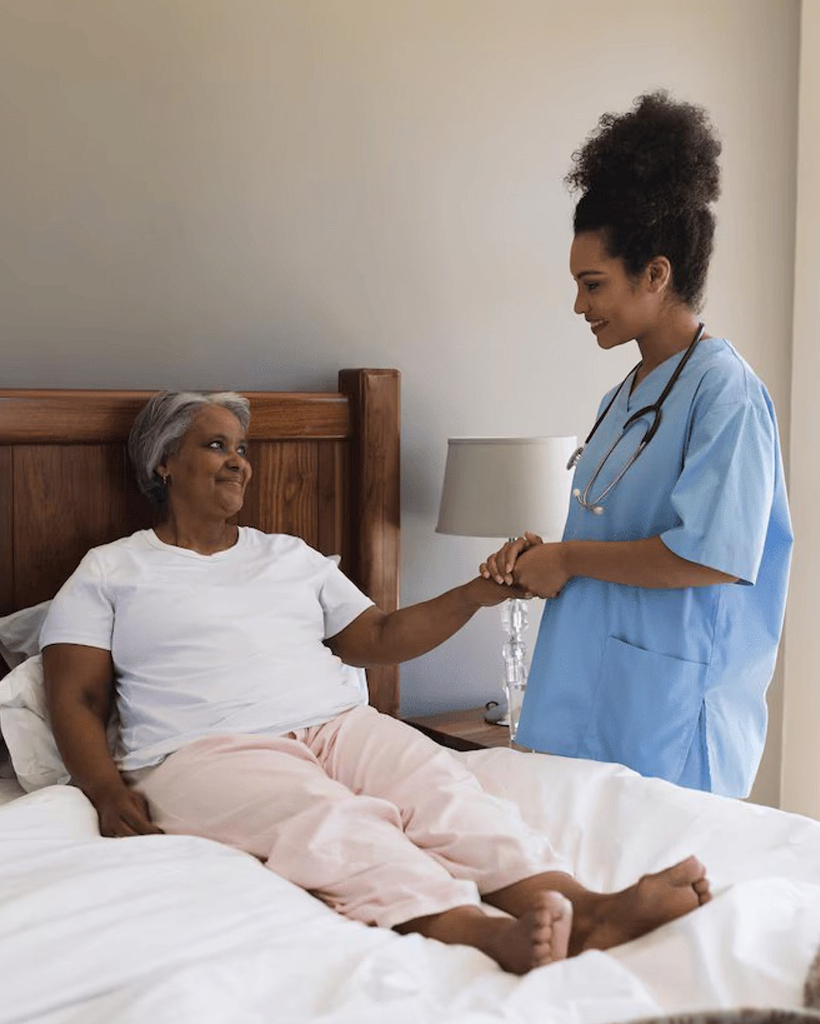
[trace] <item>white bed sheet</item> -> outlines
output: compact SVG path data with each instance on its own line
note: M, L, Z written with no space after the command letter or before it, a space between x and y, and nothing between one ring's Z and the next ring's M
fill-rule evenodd
M265 1024L269 1022L493 1024L601 1024L664 1013L744 1006L800 1007L804 977L820 940L820 823L732 800L684 791L616 767L496 749L461 755L490 790L519 800L527 817L574 863L580 881L600 889L618 888L691 852L706 862L717 894L711 904L645 937L606 953L593 951L515 979L477 951L349 923L246 856L203 839L150 835L126 840L100 839L92 806L74 787L51 787L0 806L0 1024L185 1024Z

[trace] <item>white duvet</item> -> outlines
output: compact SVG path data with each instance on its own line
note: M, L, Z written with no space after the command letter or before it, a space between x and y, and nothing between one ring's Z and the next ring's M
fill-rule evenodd
M592 951L517 978L506 974L479 952L347 922L246 855L194 837L151 836L116 840L99 838L93 808L74 787L51 787L0 806L0 1022L54 1024L282 1024L317 1021L326 1024L451 1024L613 1022L672 1012L743 1006L800 1007L804 978L820 941L820 824L809 819L643 779L617 767L498 749L461 755L491 791L518 800L526 815L571 859L581 882L599 889L617 889L692 852L706 862L716 896L709 905L641 939L605 953Z

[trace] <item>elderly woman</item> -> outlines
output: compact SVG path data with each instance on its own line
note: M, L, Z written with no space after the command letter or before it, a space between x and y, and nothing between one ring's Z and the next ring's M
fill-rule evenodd
M415 730L368 707L345 666L394 663L423 654L453 634L480 608L508 598L510 589L479 577L428 602L387 614L375 607L333 563L298 539L234 525L252 472L247 456L248 401L236 394L162 393L151 400L135 421L128 445L142 491L165 510L162 524L90 551L54 601L42 634L48 700L55 736L70 773L95 805L103 835L123 837L161 831L200 835L243 849L349 918L478 948L517 974L587 948L612 947L696 908L710 897L704 869L693 856L616 894L591 893L576 882L545 839L529 830L512 804L490 797L452 755ZM116 761L109 753L105 729L112 697L116 698L122 734ZM481 900L507 913L487 915Z

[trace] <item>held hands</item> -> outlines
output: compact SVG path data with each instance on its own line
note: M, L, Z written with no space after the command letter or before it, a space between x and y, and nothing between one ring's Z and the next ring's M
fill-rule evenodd
M536 596L544 598L556 598L570 577L563 560L564 546L560 543L544 543L540 536L527 531L523 536L507 543L497 552L489 556L480 568L480 576L523 592L509 596Z
M147 802L143 796L123 785L100 794L95 794L92 800L98 814L101 835L108 837L126 837L149 834L161 834L162 830L150 821Z
M529 598L533 595L528 593L522 588L514 584L510 585L500 584L483 574L471 581L467 586L471 595L479 607L492 607L514 598Z

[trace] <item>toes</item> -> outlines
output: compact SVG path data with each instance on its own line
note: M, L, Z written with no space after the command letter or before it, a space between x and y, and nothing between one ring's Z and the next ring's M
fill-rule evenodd
M694 856L690 856L658 874L666 878L671 884L680 886L689 885L694 885L705 878L706 870L703 864Z
M698 897L699 904L702 905L710 901L712 897L711 893L709 880L705 877L693 883L693 888Z
M572 922L572 905L567 898L556 892L551 891L541 895L535 911L535 919L532 936L533 966L539 966L563 959L567 956Z
M533 966L540 966L552 962L553 958L552 941L551 929L548 936L541 935L533 941L532 952L532 960Z

